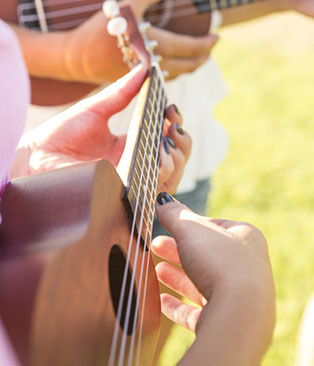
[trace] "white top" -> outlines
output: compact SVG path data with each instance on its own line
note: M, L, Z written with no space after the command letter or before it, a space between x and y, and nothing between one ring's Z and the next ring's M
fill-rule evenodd
M222 126L216 121L213 111L216 104L220 102L227 93L227 89L221 73L215 61L212 58L191 74L185 74L180 76L174 80L167 83L167 92L169 104L175 103L178 107L184 119L183 128L191 135L193 143L191 156L186 166L184 175L178 189L178 193L188 192L194 189L198 180L209 178L214 172L227 153L228 147L228 138ZM119 134L126 133L134 106L134 101L123 111L112 118L109 125L114 134ZM36 107L32 106L30 109L30 116L28 120L32 119L32 126L48 118L65 107L51 108ZM216 26L219 21L219 12L213 12L213 17L212 21ZM33 115L36 110L36 116ZM37 119L36 123L33 118ZM28 130L30 125L28 122Z

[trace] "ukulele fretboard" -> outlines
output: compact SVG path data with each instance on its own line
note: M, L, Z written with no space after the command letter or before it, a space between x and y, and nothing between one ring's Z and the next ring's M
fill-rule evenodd
M137 230L143 240L148 244L151 238L154 208L156 196L159 166L159 149L161 141L163 137L163 123L165 108L167 102L162 80L156 67L152 67L149 87L147 96L141 121L141 126L139 130L137 143L132 160L132 167L128 180L126 190L126 195L135 219Z
M193 0L193 2L199 13L206 13L214 10L218 10L247 4L254 3L262 1L266 1L264 0Z
M103 0L18 0L18 16L20 25L33 29L43 31L54 31L71 29L80 25L96 12L102 8ZM213 10L222 9L263 1L266 0L173 0L173 18L184 16L195 13L195 7L199 13L207 13ZM161 12L166 8L165 2L153 6Z

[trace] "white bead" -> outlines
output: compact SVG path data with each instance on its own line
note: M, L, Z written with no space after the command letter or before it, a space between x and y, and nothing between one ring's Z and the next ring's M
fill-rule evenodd
M119 8L118 4L116 0L105 0L103 4L103 11L105 15L107 18L111 18L115 17L119 15Z
M122 34L126 32L127 28L127 22L125 18L121 17L117 17L110 19L110 20L107 25L107 29L109 34L113 36L117 36Z

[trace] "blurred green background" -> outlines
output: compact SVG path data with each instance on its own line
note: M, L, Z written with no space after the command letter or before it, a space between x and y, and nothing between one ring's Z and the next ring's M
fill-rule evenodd
M246 221L254 224L263 231L268 240L277 290L277 323L273 343L263 362L263 366L293 366L294 362L298 327L304 308L314 288L314 85L314 22L298 15L289 13L270 17L220 31L221 40L215 51L216 58L224 74L230 89L229 95L217 108L217 116L226 128L230 137L230 153L214 178L210 206L211 216ZM178 327L173 330L172 336L163 353L162 366L172 366L194 338Z

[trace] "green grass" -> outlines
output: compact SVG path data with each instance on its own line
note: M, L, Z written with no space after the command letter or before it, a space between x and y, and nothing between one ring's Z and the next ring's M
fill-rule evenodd
M307 23L302 29L303 20L298 18L290 22L295 26L296 33L290 29L289 37L285 38L284 29L275 34L278 29L278 20L272 20L261 25L255 31L252 24L243 28L224 32L222 41L216 53L216 57L224 73L230 88L230 94L217 109L217 116L224 125L230 137L230 150L227 158L214 178L214 184L210 210L212 216L247 221L259 227L265 234L268 240L277 290L277 323L273 343L264 360L263 366L294 366L294 359L298 327L305 305L314 289L314 110L314 49L312 40L304 41L300 32L312 26ZM173 365L192 338L187 339L177 327L171 341L165 351L161 366ZM274 34L268 28L274 25ZM268 34L262 35L267 26Z

